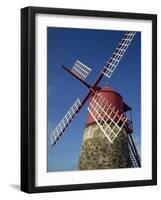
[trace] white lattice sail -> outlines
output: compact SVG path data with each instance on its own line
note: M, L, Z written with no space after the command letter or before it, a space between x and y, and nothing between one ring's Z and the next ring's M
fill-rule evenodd
M73 73L81 79L85 80L91 71L91 69L82 63L78 60L77 60L71 70Z
M109 78L110 78L117 66L122 58L128 47L133 39L134 35L135 37L136 32L127 32L119 44L118 48L116 48L116 49L104 68L106 69L106 72L104 72L102 71L103 74Z
M92 99L88 108L88 110L104 134L111 143L113 143L113 142L120 132L125 124L127 120L127 119L122 113L120 116L119 111L118 109L116 112L115 107L114 107L103 97L99 96L96 94Z
M52 145L55 145L56 143L59 139L62 134L73 119L76 114L80 109L81 107L81 103L79 99L79 97L71 107L69 110L58 125L57 126L52 133L51 132L50 138Z

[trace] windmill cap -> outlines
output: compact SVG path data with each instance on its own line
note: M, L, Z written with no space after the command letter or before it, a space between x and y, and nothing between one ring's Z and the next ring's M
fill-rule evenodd
M97 93L100 98L100 100L98 102L93 104L95 106L92 106L93 110L98 109L98 105L96 104L99 104L101 109L100 111L104 109L104 108L107 109L105 112L112 112L109 110L107 110L111 107L112 110L116 112L120 116L122 115L124 111L123 106L123 100L122 96L111 88L107 86L103 86L102 88L97 88ZM95 118L93 116L89 110L86 122L87 125L96 122ZM109 118L107 114L105 115L103 111L97 118L99 118L96 120L102 120L101 115L106 121ZM110 113L111 117L116 115L115 114L115 113ZM90 103L94 101L91 100L96 97L92 96L90 102ZM114 120L118 120L118 117L117 119L116 116Z
M103 86L103 87L98 89L98 92L111 92L116 94L120 96L121 98L122 96L121 95L110 87L108 86Z
M106 85L106 86L101 87L103 88L99 87L98 90L98 92L110 92L114 93L118 95L122 98L122 96L117 92L110 87ZM123 108L124 112L126 112L132 110L132 109L128 104L123 101Z

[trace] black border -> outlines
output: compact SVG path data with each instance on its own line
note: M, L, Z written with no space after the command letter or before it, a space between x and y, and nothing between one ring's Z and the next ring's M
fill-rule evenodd
M108 188L125 187L138 186L157 185L157 15L151 14L128 13L103 11L89 10L64 9L60 8L31 7L21 8L21 190L28 193L47 192L65 191L72 190L99 189ZM45 186L39 187L35 186L35 15L39 13L44 14L54 14L67 15L82 16L101 17L122 18L127 19L150 20L152 21L152 179L150 180L129 181L117 182L98 183L80 184L69 185L51 186Z

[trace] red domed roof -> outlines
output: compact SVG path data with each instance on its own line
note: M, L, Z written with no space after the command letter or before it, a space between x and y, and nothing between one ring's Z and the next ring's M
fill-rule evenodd
M113 89L108 86L104 86L99 90L102 91L115 91Z
M97 91L99 92L111 92L116 93L116 94L121 96L121 95L110 87L108 86L104 86Z
M105 86L101 88L98 88L97 93L97 95L103 98L104 100L104 105L102 105L100 106L105 107L105 103L107 106L107 102L110 102L111 107L116 109L114 110L119 112L118 113L120 116L123 112L123 101L122 96L111 88L107 86ZM90 113L89 111L87 118L86 124L90 124L95 122L95 120ZM92 101L92 98L95 98L93 97L91 97L90 101ZM106 119L109 117L105 116ZM97 105L96 106L97 108Z

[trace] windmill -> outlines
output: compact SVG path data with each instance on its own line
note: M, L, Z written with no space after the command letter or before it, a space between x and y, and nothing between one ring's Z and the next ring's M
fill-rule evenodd
M133 131L132 122L132 118L128 118L126 113L131 112L131 108L127 104L123 102L122 96L107 86L99 87L99 84L103 77L110 79L112 75L129 46L133 39L136 33L131 31L127 31L121 41L106 64L103 68L99 76L96 80L93 85L91 85L85 81L85 80L92 70L87 66L78 60L74 64L71 70L64 66L62 66L64 70L77 79L89 89L89 92L87 93L82 101L78 98L70 108L63 118L50 135L50 138L52 146L56 145L59 140L66 129L88 100L90 101L88 108L89 113L88 114L86 126L84 134L80 156L78 165L78 169L101 169L108 168L141 167L140 158L138 153L134 142L132 136Z

